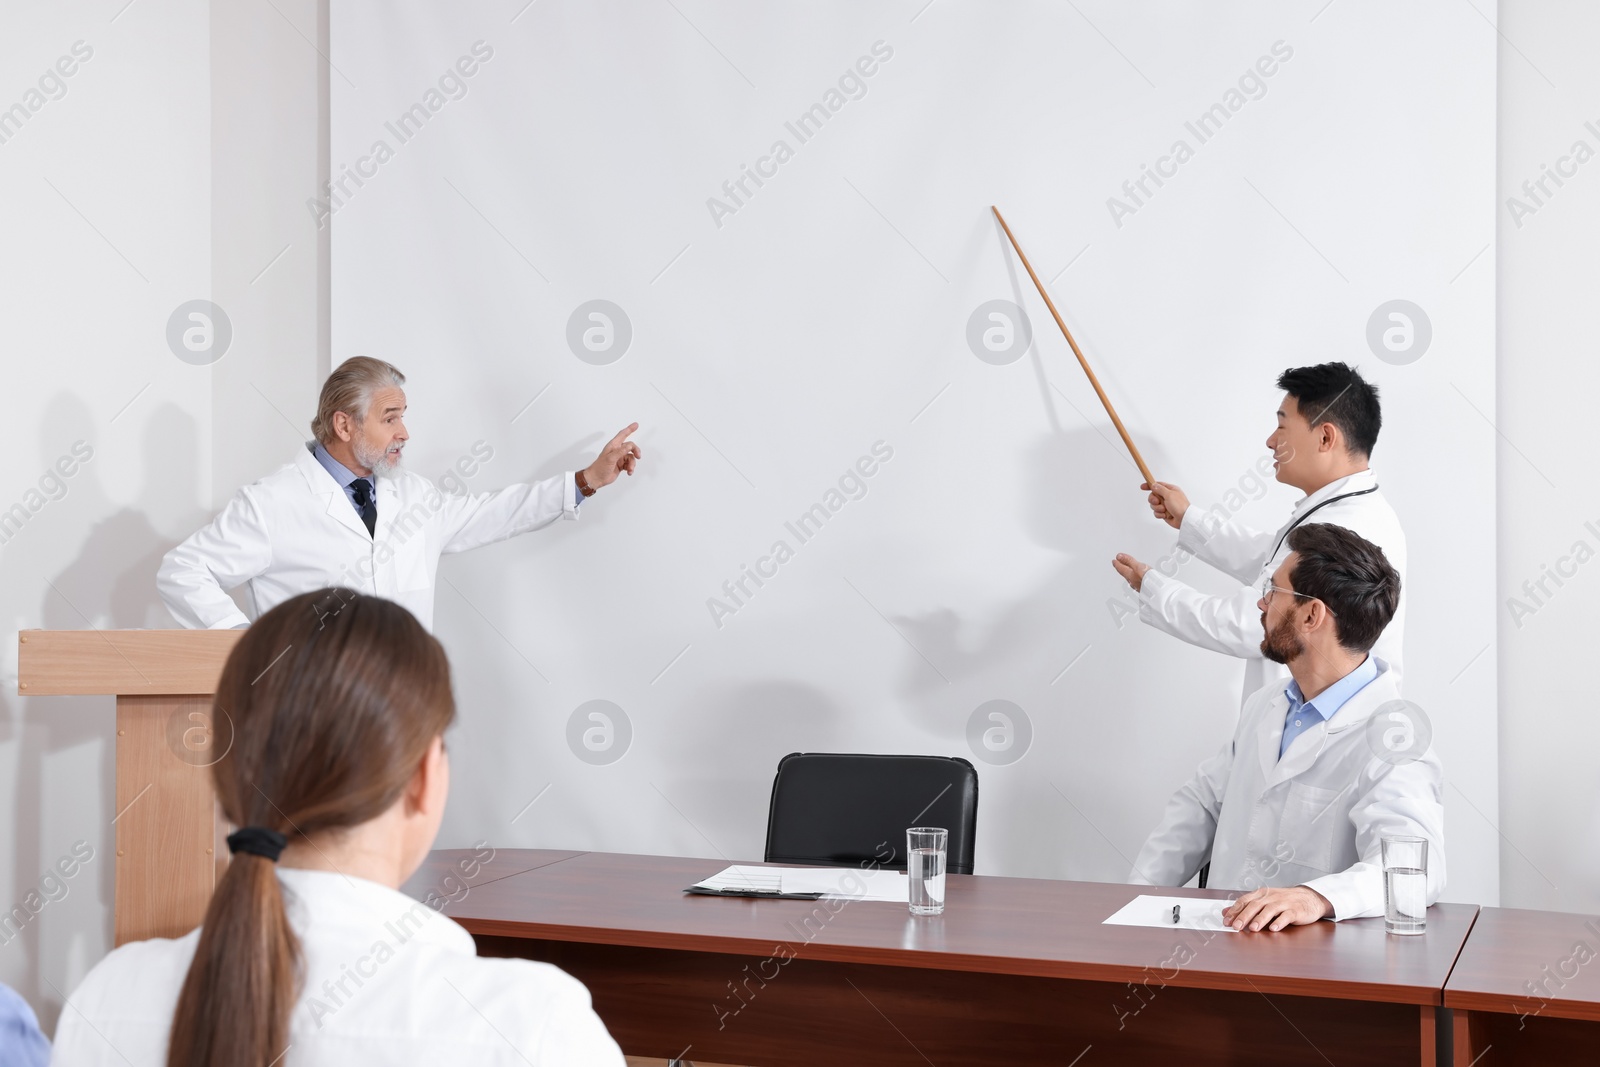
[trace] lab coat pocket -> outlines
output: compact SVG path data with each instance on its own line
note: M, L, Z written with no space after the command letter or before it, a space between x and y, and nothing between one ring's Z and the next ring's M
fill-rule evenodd
M1347 824L1344 808L1337 803L1342 791L1291 781L1284 802L1279 825L1279 847L1290 854L1289 862L1323 873L1331 873L1336 840L1342 827Z

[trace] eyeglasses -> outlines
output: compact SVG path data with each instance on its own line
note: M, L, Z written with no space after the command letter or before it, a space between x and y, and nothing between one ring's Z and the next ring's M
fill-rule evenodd
M1291 595L1321 602L1331 617L1338 618L1321 598L1315 597L1293 590L1275 586L1270 577L1265 580L1260 588L1261 598L1270 601L1273 592L1282 592Z

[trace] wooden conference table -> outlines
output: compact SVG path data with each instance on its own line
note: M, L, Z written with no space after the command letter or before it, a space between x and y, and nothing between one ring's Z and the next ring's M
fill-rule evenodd
M1498 1067L1502 1065L1592 1063L1600 1059L1600 916L1484 907L1446 985L1444 1004L1454 1010L1454 1061L1461 1066Z
M681 889L727 866L718 860L536 850L497 850L487 863L463 862L467 851L436 850L405 888L415 897L445 897L442 910L474 935L481 955L526 957L556 964L588 985L597 1011L626 1053L778 1067L836 1061L890 1065L1076 1063L1223 1065L1330 1061L1339 1064L1435 1064L1435 1007L1478 910L1472 905L1436 905L1422 937L1388 937L1381 919L1313 924L1274 935L1101 925L1141 890L1136 886L980 876L949 876L944 916L913 918L902 904L761 899L686 896ZM1160 894L1221 899L1228 893L1160 888Z

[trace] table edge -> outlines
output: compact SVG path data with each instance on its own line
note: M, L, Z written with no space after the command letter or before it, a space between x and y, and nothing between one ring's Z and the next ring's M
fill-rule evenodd
M1548 1000L1541 1003L1538 1011L1523 1011L1514 1006L1518 998L1503 994L1453 990L1446 986L1443 1007L1489 1013L1533 1017L1549 1017L1594 1022L1600 1022L1600 1002Z
M1026 959L950 953L930 954L915 961L885 958L883 949L830 944L808 945L793 957L813 961L1099 982L1141 981L1151 977L1149 966ZM770 939L604 929L522 921L456 918L469 934L524 940L603 945L665 951L767 957L774 953ZM1160 986L1316 997L1435 1007L1442 1003L1443 989L1429 986L1391 985L1322 978L1269 976L1184 968L1175 977L1156 983Z

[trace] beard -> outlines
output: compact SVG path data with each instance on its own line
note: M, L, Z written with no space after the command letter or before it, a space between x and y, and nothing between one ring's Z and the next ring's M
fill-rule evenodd
M391 460L385 448L373 448L359 437L352 441L352 450L357 461L362 465L370 469L378 476L389 476L399 467L400 457L399 451Z
M1286 665L1306 651L1304 641L1295 634L1293 615L1287 612L1278 626L1270 630L1266 630L1266 614L1262 615L1263 629L1266 631L1260 646L1264 656L1271 661Z

